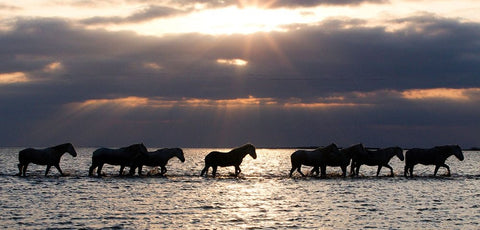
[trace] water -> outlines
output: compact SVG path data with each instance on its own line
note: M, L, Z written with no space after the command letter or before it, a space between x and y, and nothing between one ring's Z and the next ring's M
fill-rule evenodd
M258 149L256 161L247 156L242 165L242 175L238 178L232 178L233 168L219 168L219 178L206 178L198 176L203 166L203 157L213 149L184 149L186 162L182 163L174 157L168 164L167 177L117 177L119 166L104 166L105 178L87 177L93 149L89 148L77 148L78 157L74 158L67 154L63 156L60 166L67 176L61 178L55 168L51 169L48 177L43 177L45 166L29 165L27 178L15 177L18 152L21 148L0 148L0 227L19 229L72 228L95 229L99 228L128 229L182 228L199 229L319 229L352 229L369 228L394 229L480 229L480 171L478 167L480 156L479 152L464 152L465 159L462 163L453 157L446 160L452 171L452 177L432 177L433 166L416 166L414 173L417 177L413 179L403 179L403 163L394 157L391 162L397 176L375 178L376 167L361 166L361 178L341 178L339 168L327 168L328 179L287 177L290 166L289 156L295 150L287 149ZM442 168L438 173L442 175L447 172ZM384 168L383 175L387 175L389 170ZM306 173L311 167L303 167Z

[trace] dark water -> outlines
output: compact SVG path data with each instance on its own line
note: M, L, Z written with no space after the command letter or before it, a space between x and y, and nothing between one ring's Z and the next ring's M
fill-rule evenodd
M213 179L198 176L203 166L203 157L213 149L184 149L186 162L182 164L176 157L169 162L167 177L117 177L118 167L110 166L103 167L108 177L100 178L87 177L91 154L94 149L78 148L79 157L74 158L67 154L62 157L61 168L69 175L61 178L54 167L48 177L43 177L45 166L30 165L25 178L15 177L18 152L21 148L0 148L0 227L18 229L75 228L153 229L160 228L225 229L309 229L359 229L366 228L389 229L480 229L480 154L476 152L464 152L466 158L462 163L452 156L446 163L451 166L452 177L431 177L433 166L415 166L415 179L406 179L400 176L403 172L403 163L395 158L390 162L398 176L374 178L376 168L362 166L360 178L339 178L340 170L328 167L329 179L303 178L297 177L293 179L287 177L290 166L289 157L294 150L282 149L257 149L258 158L254 160L247 156L242 165L242 177L232 178L233 168L219 168L220 177ZM446 170L440 169L439 174L443 175ZM386 168L382 175L390 173ZM311 168L304 167L305 172Z

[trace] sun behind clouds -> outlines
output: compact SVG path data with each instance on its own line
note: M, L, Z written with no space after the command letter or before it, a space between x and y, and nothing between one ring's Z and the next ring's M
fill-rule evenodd
M140 24L118 25L109 26L110 30L133 30L140 34L158 36L171 33L199 33L216 35L223 34L249 34L257 32L287 31L287 26L293 23L307 23L319 19L314 19L314 15L307 16L303 15L301 11L282 9L265 9L254 7L250 7L240 8L236 6L231 6L224 8L208 9L195 11L189 14L165 19L157 19Z

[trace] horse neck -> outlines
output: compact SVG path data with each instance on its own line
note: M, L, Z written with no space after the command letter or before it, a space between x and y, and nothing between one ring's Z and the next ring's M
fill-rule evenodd
M179 158L179 156L178 156L176 151L167 151L165 155L166 155L167 159L171 159L171 158L175 157Z
M453 155L454 155L453 151L451 151L451 148L447 146L444 146L440 147L436 147L441 151L439 152L447 158Z
M391 158L397 155L396 151L393 149L384 149L386 150L383 150L387 152L386 156L387 154L388 158Z
M64 144L64 145L57 146L53 148L54 152L54 153L56 156L60 157L67 152L68 152L69 148L68 145Z
M68 151L64 150L55 150L54 153L55 156L59 158L60 158Z
M241 148L237 149L235 149L231 151L231 153L240 157L243 159L245 156L249 154L246 150L247 149Z

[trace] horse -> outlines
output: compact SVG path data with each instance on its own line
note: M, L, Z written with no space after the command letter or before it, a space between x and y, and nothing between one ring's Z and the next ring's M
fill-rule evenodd
M342 173L342 177L346 178L347 166L349 165L352 158L357 155L366 154L366 151L362 143L347 147L349 148L344 148L339 151L341 153L330 153L324 154L320 165L321 173L321 177L324 178L326 177L326 167L329 166L337 167L341 167ZM319 167L314 167L311 172L316 172L318 176Z
M291 163L292 167L289 174L289 177L292 177L292 175L295 170L299 173L304 177L306 176L301 171L301 166L304 165L309 166L313 166L314 168L318 168L322 161L323 156L326 154L339 154L338 147L333 143L325 147L321 147L311 151L305 150L298 150L291 154L290 159L291 157ZM317 171L318 176L318 169Z
M160 166L161 170L160 175L162 176L167 172L166 165L171 158L176 157L182 162L185 162L184 154L182 149L180 148L162 148L164 149L159 149L153 152L149 152L146 156L141 158L140 164L138 167L138 174L142 176L142 169L143 165L149 166L152 167Z
M351 168L351 176L359 176L359 170L361 165L378 166L376 176L378 177L382 167L384 166L390 169L391 173L390 176L394 176L393 168L389 165L389 161L390 161L392 157L396 156L402 161L404 161L404 157L402 148L398 147L389 147L387 148L379 149L375 151L366 150L367 154L359 154L355 155L352 159Z
M120 165L120 169L119 174L123 176L123 171L126 165L130 167L130 171L129 175L133 175L135 169L140 163L141 158L146 156L149 153L143 143L140 144L134 144L127 147L123 147L118 149L100 148L94 151L92 155L92 164L89 170L89 177L93 174L94 169L98 167L97 172L98 177L101 177L101 171L104 164L116 165Z
M415 164L431 165L435 165L434 176L436 176L439 167L444 167L448 170L447 176L451 176L449 166L445 164L446 159L452 155L455 155L458 160L463 161L464 157L461 148L457 145L446 145L442 146L437 146L429 149L425 149L415 148L408 150L405 155L405 162L404 175L406 178L409 172L411 178L413 175L413 169Z
M223 152L213 151L208 154L205 158L205 166L201 172L201 176L207 175L210 167L212 167L212 176L215 177L216 175L218 165L222 167L235 166L235 176L239 175L241 171L240 167L239 167L243 160L246 155L250 155L253 159L257 158L255 147L251 144L246 144L242 146L235 148L228 152Z
M71 143L66 143L56 146L43 149L38 149L30 148L24 149L19 152L19 162L18 166L19 172L18 176L26 176L26 171L29 163L32 163L40 165L46 165L45 177L47 175L51 167L51 166L55 166L62 176L64 175L59 165L60 159L63 154L67 152L74 157L78 156L77 155L76 151Z

